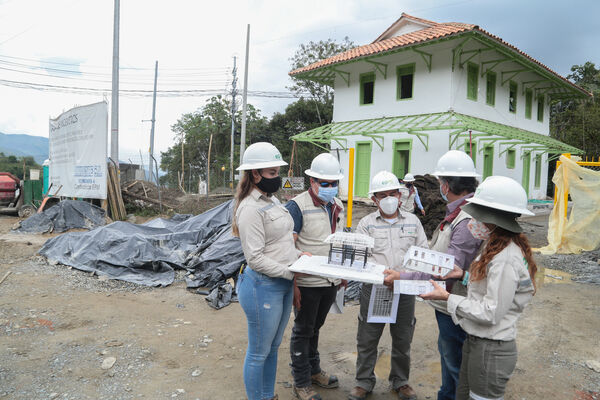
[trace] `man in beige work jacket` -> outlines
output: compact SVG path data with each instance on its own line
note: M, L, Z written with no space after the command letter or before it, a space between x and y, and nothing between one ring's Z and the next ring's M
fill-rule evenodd
M293 389L295 396L302 400L321 400L320 396L312 387L312 383L325 388L334 388L340 386L337 377L321 370L318 348L319 332L334 301L339 287L342 282L338 279L325 278L312 275L296 277L294 305L295 317L290 346L294 384ZM323 241L331 234L342 229L343 213L343 203L337 197L339 179L343 178L338 160L330 153L323 153L314 158L310 168L304 172L310 177L310 188L297 196L285 205L294 221L294 233L297 248L314 255L327 256L329 251L329 245Z
M381 171L373 177L370 189L371 198L377 206L378 210L362 218L355 232L373 237L375 241L371 259L375 263L386 266L390 269L401 270L405 253L412 245L427 248L427 239L420 221L414 214L401 210L400 206L404 196L401 190L407 190L400 185L395 175L387 171ZM416 321L414 316L415 296L400 294L396 322L389 325L392 342L391 365L389 380L391 387L401 400L416 400L416 393L409 384L410 360L410 349ZM351 390L348 400L364 400L375 386L376 380L374 370L378 353L378 344L386 323L367 323L367 317L372 285L363 283L361 294L357 338L356 386Z

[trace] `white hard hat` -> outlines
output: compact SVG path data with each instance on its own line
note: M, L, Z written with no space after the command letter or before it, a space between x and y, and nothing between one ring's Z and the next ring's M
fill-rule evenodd
M280 152L275 146L267 142L258 142L248 146L243 155L243 159L242 164L236 169L241 171L246 170L269 168L279 166L284 166L288 164L283 160Z
M414 182L415 180L414 175L410 173L406 173L403 180L405 182Z
M341 172L340 164L336 157L329 153L322 153L315 157L312 162L310 169L305 170L305 172L308 176L319 179L328 180L339 180L343 178L343 174Z
M397 177L393 173L386 171L379 171L372 179L369 194L371 195L378 192L386 191L394 189L400 189L401 187Z
M503 176L490 176L483 181L477 188L473 197L466 200L468 202L479 205L513 213L527 215L536 215L527 209L527 195L524 189L518 182L511 178Z
M455 150L451 150L447 152L438 160L435 172L432 174L435 176L472 177L481 177L477 173L472 158L463 151Z

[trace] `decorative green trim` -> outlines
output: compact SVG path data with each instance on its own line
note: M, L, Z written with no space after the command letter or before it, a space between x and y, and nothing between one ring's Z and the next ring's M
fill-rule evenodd
M518 145L531 145L544 148L546 153L563 153L582 154L581 150L545 135L498 123L462 114L450 112L441 113L424 114L332 123L292 136L291 140L306 142L328 144L336 138L345 138L350 136L370 134L400 133L405 132L424 139L423 134L435 135L435 131L449 131L449 149L453 147L459 137L468 136L468 131L473 130L472 137L488 137L492 139L499 137L511 141L499 144L513 144L516 140ZM428 141L424 145L428 146Z
M404 151L408 150L408 165L407 169L404 173L410 172L410 168L412 159L412 145L413 139L394 139L392 142L392 152L393 150L392 161L391 172L393 173L401 179L404 177L400 177L397 173L396 167L397 159L397 144L401 144L403 145L407 144L407 146L402 146Z
M480 146L479 153L482 153L485 148L489 147L493 147L496 142L503 139L504 138L492 138L490 139L480 139L479 142L483 146Z
M532 106L533 92L531 88L527 88L525 92L525 118L530 119L531 119L532 111Z
M499 157L503 155L502 154L510 150L513 150L516 145L521 144L518 142L500 142L499 144L499 148L500 152L499 153ZM503 150L501 150L501 145L511 144L508 146Z
M426 151L428 151L429 143L429 134L412 130L408 130L407 133L413 135L417 136L417 137L423 145L424 146Z
M484 48L482 48L463 51L461 49L459 56L458 62L459 64L459 68L463 68L464 64L471 60L472 59L476 56L487 51L491 51L495 49L488 47ZM467 54L470 54L470 56L464 60L462 60L462 56Z
M384 149L384 137L380 135L378 135L371 133L364 133L363 136L367 137L372 138L375 143L379 146L381 151L385 150Z
M506 167L509 169L514 169L516 164L516 150L513 148L508 148L504 151L507 151L506 160Z
M542 94L538 96L537 101L537 121L539 122L543 122L544 108L545 102L544 95ZM541 101L541 105L540 103Z
M420 54L426 65L429 73L431 72L432 64L432 54L425 52L416 48L411 49L416 53Z
M542 160L542 155L538 153L535 157L535 173L534 188L540 188L541 182L541 172L542 166L541 168Z
M456 62L456 57L458 53L460 59L460 52L466 43L471 40L472 36L468 35L461 43L452 49L452 70L454 73Z
M339 76L346 82L348 87L350 87L350 73L346 71L342 71L335 68L331 68L331 71L338 75Z
M374 65L377 71L379 71L382 75L384 79L387 79L387 72L388 64L384 63L377 62L369 59L367 59L363 61Z
M495 67L504 62L509 61L510 61L510 58L502 58L500 59L496 59L492 60L484 61L480 63L481 69L481 77L483 77L487 72L492 71ZM484 68L486 64L493 64L492 66L486 69Z
M486 72L486 104L491 106L495 106L496 88L496 73L491 71Z
M375 89L375 83L376 77L375 72L368 72L366 73L361 73L359 76L359 83L360 87L359 92L359 105L374 105ZM364 83L370 83L373 82L373 91L372 102L368 103L364 103Z
M478 93L479 69L479 65L474 63L467 63L467 99L477 101Z
M494 153L494 144L488 144L480 147L484 148L483 149L483 169L482 180L484 180L488 177L493 175ZM488 161L486 164L486 156L488 156L487 161Z
M547 80L543 79L540 80L524 81L521 83L523 87L522 95L524 95L528 85L532 83L534 84L529 88L531 89L535 88L537 86L541 83L544 82L548 82Z
M415 69L415 63L411 63L397 66L396 71L396 100L406 100L414 98L414 84L415 80L414 79L416 67ZM401 98L402 87L401 86L401 78L408 75L412 75L413 79L411 91L411 96L409 97ZM407 73L410 69L411 73Z
M486 61L481 63L482 67L487 64L494 64L492 68L505 61L512 61L527 69L529 71L543 77L545 81L555 82L566 91L553 96L553 98L586 98L590 96L584 90L571 85L558 76L544 68L542 66L517 52L516 50L496 40L481 32L475 31L469 31L450 35L410 46L406 46L368 56L361 57L336 63L332 66L324 66L313 70L300 73L294 75L295 78L313 80L333 87L334 83L335 73L331 69L342 65L384 57L394 54L439 44L448 41L457 41L462 40L459 44L452 49L452 71L454 71L457 63L457 59L466 43L473 40L485 46L485 49L492 49L505 58ZM482 68L482 76L490 69L486 69Z
M518 69L520 70L502 71L501 74L501 86L504 86L505 83L511 80L521 73L523 72L527 72L530 70L526 69ZM506 79L504 78L505 74L509 75Z

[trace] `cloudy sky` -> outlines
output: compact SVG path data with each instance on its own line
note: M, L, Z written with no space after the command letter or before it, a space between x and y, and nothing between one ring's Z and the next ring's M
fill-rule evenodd
M233 55L238 57L239 76L238 89L243 83L246 25L251 24L249 91L284 92L289 84L289 59L301 43L331 38L341 41L345 35L357 44L366 44L373 40L404 12L420 17L441 22L463 22L476 24L514 45L563 75L567 75L572 65L591 61L600 66L600 1L592 0L551 1L546 0L306 0L202 1L198 0L121 0L121 30L120 57L122 90L152 90L155 59L159 62L158 90L207 90L214 92L230 90ZM0 0L0 132L48 136L48 117L55 117L72 107L110 99L110 79L112 58L113 0ZM140 162L139 150L147 157L150 125L152 102L152 97L122 96L120 100L120 159ZM206 97L180 97L158 97L155 152L164 151L174 142L171 127L183 113L195 111L205 103ZM249 101L269 116L284 109L291 100L268 97L249 97ZM43 91L30 89L31 83L47 85ZM92 89L85 94L73 93L74 87Z

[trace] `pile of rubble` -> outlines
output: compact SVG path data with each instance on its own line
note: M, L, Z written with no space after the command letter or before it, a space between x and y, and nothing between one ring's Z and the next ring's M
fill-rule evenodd
M419 212L414 212L420 219L428 238L431 238L433 232L445 216L446 208L446 204L441 197L440 192L440 187L436 177L426 174L428 175L416 175L414 184L418 191L421 202L425 210L426 215L422 216Z

